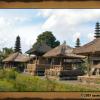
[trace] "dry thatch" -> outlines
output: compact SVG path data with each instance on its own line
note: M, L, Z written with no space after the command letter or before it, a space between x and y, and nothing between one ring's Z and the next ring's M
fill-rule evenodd
M5 62L26 62L30 61L33 57L30 57L25 55L18 52L11 54L6 58L2 61Z
M85 58L85 56L79 55L73 53L71 54L65 54L65 56L71 58L69 57L74 58Z
M93 66L93 68L100 68L100 63L98 64Z
M51 47L44 43L41 43L36 45L25 53L30 54L31 54L38 55L36 56L42 55L48 51L51 50Z
M55 48L49 51L42 56L45 57L56 57L60 56L63 57L76 58L84 58L86 56L77 55L73 53L73 48L65 44L61 44L63 45L58 46Z
M97 38L92 41L86 44L81 47L75 48L73 52L77 54L89 54L99 52L100 54L100 38Z

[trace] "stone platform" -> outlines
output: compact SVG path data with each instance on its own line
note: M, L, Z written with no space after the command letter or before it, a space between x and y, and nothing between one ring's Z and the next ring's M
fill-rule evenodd
M85 76L78 76L78 80L79 82L88 83L100 83L100 76L93 75L89 76L87 75L83 75Z

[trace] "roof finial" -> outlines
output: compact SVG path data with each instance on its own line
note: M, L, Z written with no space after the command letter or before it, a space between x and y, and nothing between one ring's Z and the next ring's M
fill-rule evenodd
M96 23L95 32L95 36L96 38L100 38L100 27L99 22Z
M66 43L65 39L62 45L61 52L61 54L64 54L66 49Z
M65 44L66 46L66 41L64 40L63 44Z

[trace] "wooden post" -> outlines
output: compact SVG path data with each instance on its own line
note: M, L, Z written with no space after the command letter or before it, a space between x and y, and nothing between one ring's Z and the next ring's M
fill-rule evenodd
M35 66L35 73L37 76L37 57L36 55Z
M37 64L37 55L36 57L35 64Z
M40 60L41 60L39 55L38 60L38 64L40 64Z
M90 71L90 75L92 75L91 69L93 68L93 59L91 57L91 64L90 68L91 66Z
M29 63L31 63L30 57L30 53L29 56Z
M74 65L72 61L71 71L74 67Z
M51 63L51 68L52 69L53 69L54 59L55 58L52 58ZM52 70L51 70L51 75L52 77L53 73Z
M87 60L88 64L87 65L87 73L89 77L89 65L90 67L89 62L89 56L88 54Z
M87 68L88 72L88 76L92 75L90 74L91 66L91 62L90 55L88 55L88 70Z
M60 59L60 64L62 67L62 56Z
M54 59L53 57L51 60L51 67L53 67L53 63Z

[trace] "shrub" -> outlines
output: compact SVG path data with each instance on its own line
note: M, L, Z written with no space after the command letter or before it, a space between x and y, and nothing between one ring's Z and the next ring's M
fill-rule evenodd
M10 82L5 79L4 80L0 80L0 91L16 91L16 88L15 90L13 82Z
M18 73L14 70L16 69L4 69L0 70L0 77L1 79L5 78L9 80L13 79L14 80L15 80Z
M18 75L16 79L16 83L15 88L17 88L19 92L20 91L54 91L55 87L55 85L56 83L50 80L45 80L41 79L37 76L30 76L22 74Z
M0 79L6 78L5 77L5 71L4 70L0 70Z
M0 91L19 91L17 92L23 91L21 92L28 91L34 91L32 92L37 91L100 91L99 87L98 89L93 87L84 86L81 84L82 85L62 83L54 80L46 79L42 79L37 76L32 76L16 72L16 71L11 69L7 69L5 70L0 70Z
M9 71L5 71L7 72L6 75L5 75L8 80L10 79L15 80L17 75L17 72L13 70L7 70Z
M18 72L15 71L15 69L5 69L4 71L3 69L4 77L5 78L8 80L15 80L17 76Z
M16 79L16 83L15 87L18 88L18 91L36 91L37 87L37 81L40 79L37 77L30 76L23 74L19 74Z

